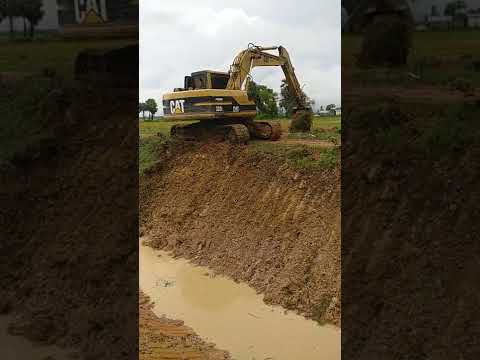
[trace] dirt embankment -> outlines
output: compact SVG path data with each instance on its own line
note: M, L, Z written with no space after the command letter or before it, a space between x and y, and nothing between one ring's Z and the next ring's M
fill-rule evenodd
M156 316L152 310L153 305L148 297L140 292L139 303L139 360L169 359L202 360L227 360L231 358L227 352L215 348L214 344L207 344L194 333L192 329L184 325L183 321L177 320L171 320L164 317L160 318Z
M479 309L478 281L473 274L478 273L478 257L480 246L478 241L480 212L478 206L480 195L478 181L480 152L478 118L479 108L466 105L455 109L447 105L442 113L437 107L417 106L413 103L406 107L393 104L379 104L372 100L361 107L344 106L352 111L345 118L345 139L343 148L342 195L343 226L342 231L342 315L345 357L353 359L366 359L403 358L408 352L412 359L472 359L478 357L479 347L475 345L480 333L479 321L471 316Z
M32 141L24 151L19 150L10 160L1 164L0 199L2 206L0 210L0 312L14 314L16 321L10 327L11 331L37 341L53 343L80 351L81 358L96 359L131 359L137 355L137 344L131 340L136 338L138 328L137 315L137 300L138 278L134 276L138 270L137 177L124 174L136 174L138 166L136 151L138 140L137 121L125 114L135 114L136 98L127 94L73 87L63 88L50 88L39 98L28 97L26 101L32 101L26 109L34 109L32 117L39 134L46 133L41 142ZM25 97L26 86L7 93L12 99ZM18 113L20 120L26 114Z
M148 171L141 181L140 192L141 232L149 235L152 247L170 250L177 256L183 256L199 264L208 266L220 273L228 275L237 280L246 282L265 295L265 301L298 311L319 321L340 323L340 175L339 168L302 173L285 164L273 155L252 152L243 147L231 147L225 144L207 144L176 155Z

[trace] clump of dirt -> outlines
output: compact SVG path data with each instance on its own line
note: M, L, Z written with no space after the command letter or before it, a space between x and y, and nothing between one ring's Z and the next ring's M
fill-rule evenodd
M137 346L131 340L136 338L137 324L137 299L138 279L134 275L138 273L137 177L124 174L138 174L137 148L138 138L138 122L136 118L136 98L134 94L73 84L60 88L52 83L40 98L30 98L28 106L17 108L19 120L28 112L33 114L24 130L30 133L28 146L12 146L11 156L2 160L0 180L0 226L1 230L0 253L0 311L14 313L16 320L9 329L16 334L21 334L31 339L75 349L86 359L131 359L137 355ZM10 89L21 98L28 89L26 85ZM17 119L12 112L11 122ZM34 135L46 133L48 137Z
M169 359L187 359L218 360L227 360L231 359L230 355L225 351L216 349L214 344L205 342L195 334L191 328L185 326L183 321L173 320L164 317L158 318L152 310L153 306L149 298L141 292L139 300L139 360Z
M364 67L375 66L405 66L407 61L412 42L412 32L408 20L401 16L393 15L376 16L376 19L370 24L367 27L362 45L362 49L358 61L359 65Z
M311 111L299 111L294 114L289 127L290 132L293 133L301 132L303 133L310 132L312 126L313 116Z
M251 151L246 147L233 147L226 144L206 144L177 154L161 165L148 171L141 181L140 192L141 233L149 235L151 246L172 251L175 256L182 256L209 267L236 280L247 282L259 292L265 294L265 301L298 311L321 322L340 324L340 172L338 167L299 172L274 155Z

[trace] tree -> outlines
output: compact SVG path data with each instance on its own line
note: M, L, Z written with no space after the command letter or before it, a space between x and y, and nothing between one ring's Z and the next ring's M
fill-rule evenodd
M151 99L147 99L145 103L146 109L146 111L149 111L150 115L150 120L153 120L154 115L157 113L158 109L158 107L156 102L154 99L150 98Z
M1 22L4 18L8 18L9 26L10 39L14 39L14 18L16 15L17 9L17 5L15 0L0 0L0 20Z
M43 10L43 0L17 0L18 5L17 11L17 15L21 16L29 22L30 30L30 38L34 38L35 28L38 24L45 14Z
M284 111L287 117L292 117L294 108L298 106L296 98L292 94L289 89L286 79L283 79L281 85L280 100L279 102L280 106ZM315 104L314 100L310 99L302 90L302 94L305 98L306 105L311 107Z
M334 104L330 104L326 106L326 111L330 111L336 108L336 105Z
M457 0L455 1L449 2L446 6L444 11L444 15L449 16L454 16L457 12L458 10L462 9L466 9L467 6L466 5L465 1L461 0Z
M263 85L259 85L252 81L249 83L247 92L249 97L255 101L258 111L260 116L268 117L271 118L278 117L278 107L277 102L278 98L278 94L274 92L271 88Z
M142 113L143 120L145 120L145 111L147 111L147 108L145 103L143 102L139 102L139 110L138 108L139 113Z
M6 0L0 0L0 21L1 23L6 16L7 16L6 5Z

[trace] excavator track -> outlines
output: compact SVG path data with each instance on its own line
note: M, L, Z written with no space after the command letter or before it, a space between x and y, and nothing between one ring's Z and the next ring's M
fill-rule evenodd
M170 135L178 139L197 141L227 141L233 144L246 144L250 138L249 128L242 124L234 124L220 125L213 123L204 123L200 122L198 123L183 125L179 124L173 125L170 131Z
M230 125L227 125L223 127L227 130L226 133L226 140L233 144L246 144L250 138L250 134L248 129L246 125L240 124L234 124Z
M262 121L254 121L251 127L251 130L254 136L260 139L265 140L275 141L280 139L282 132L280 124L278 122Z

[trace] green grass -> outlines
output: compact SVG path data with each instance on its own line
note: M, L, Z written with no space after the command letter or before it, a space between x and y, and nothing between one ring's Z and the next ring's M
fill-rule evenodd
M44 100L46 95L51 89L51 85L46 81L41 81L29 82L23 81L18 84L18 89L14 91L6 91L0 97L0 161L9 161L17 155L25 154L30 151L35 151L34 148L39 148L41 144L48 142L55 138L52 127L45 123L48 120L38 115L40 105Z
M46 69L54 69L59 74L68 78L73 77L74 62L75 58L79 51L89 48L111 48L126 45L132 43L132 41L126 40L85 40L67 41L51 38L43 40L41 39L33 41L9 41L4 38L0 39L0 66L1 72L39 73Z
M160 120L156 121L139 121L139 134L140 138L144 138L154 136L161 134L165 136L170 136L170 130L173 125L178 124L188 124L196 122L194 121L171 121Z
M194 121L171 121L160 120L156 121L140 121L139 129L139 134L141 138L153 136L159 133L169 137L170 129L174 124L187 124L196 122ZM317 135L324 132L322 130L334 130L341 129L341 117L335 116L324 117L314 116L312 130L312 134ZM290 121L289 119L281 118L270 120L280 122L283 132L287 134Z
M312 123L312 132L315 132L317 130L325 130L330 129L341 128L341 116L324 116L326 117L318 116L314 116ZM279 121L281 125L283 132L288 133L290 123L290 119L282 118L277 119L273 119L273 121Z
M0 72L13 73L15 79L15 74L19 74L17 83L12 89L0 89L0 161L10 161L14 156L34 151L54 140L53 128L45 123L46 119L39 114L39 105L44 101L46 96L52 89L52 85L49 80L37 76L32 80L23 80L21 74L41 74L45 69L53 70L65 79L73 79L74 71L74 61L79 51L88 48L108 48L125 45L130 42L125 40L105 41L64 41L53 35L46 35L35 41L24 41L20 40L10 41L4 36L0 37Z
M144 137L139 139L139 173L143 174L145 170L149 168L156 163L168 139L167 137L161 136L156 136L154 137Z
M469 79L472 83L480 83L480 72L476 72L469 68L472 61L480 61L480 30L465 30L463 31L435 31L415 32L413 38L413 47L410 54L407 67L403 69L376 69L375 71L363 70L356 67L355 55L360 52L362 39L360 35L354 34L342 34L342 63L348 70L348 78L367 84L389 84L394 83L405 86L415 86L416 84L441 85L447 86L459 78ZM413 80L406 75L409 71L421 76L421 80ZM444 63L433 64L439 60Z
M300 169L319 169L332 168L338 166L340 162L340 150L337 146L332 148L312 147L307 145L291 144L286 144L264 141L251 141L249 145L249 149L254 152L261 152L271 154L279 157L289 164ZM159 120L161 121L140 121L139 126L140 147L139 150L139 170L140 174L155 163L163 146L168 139L171 126L178 123L183 124L194 122ZM341 117L314 117L312 134L318 139L324 137L326 141L332 136L340 136L341 121ZM288 132L289 119L276 119L273 121L279 121L284 131Z
M270 154L279 157L289 164L296 168L304 170L329 169L339 166L340 162L340 148L338 147L325 148L317 147L312 147L307 145L285 144L279 144L263 141L258 141L250 143L249 150L250 151Z

